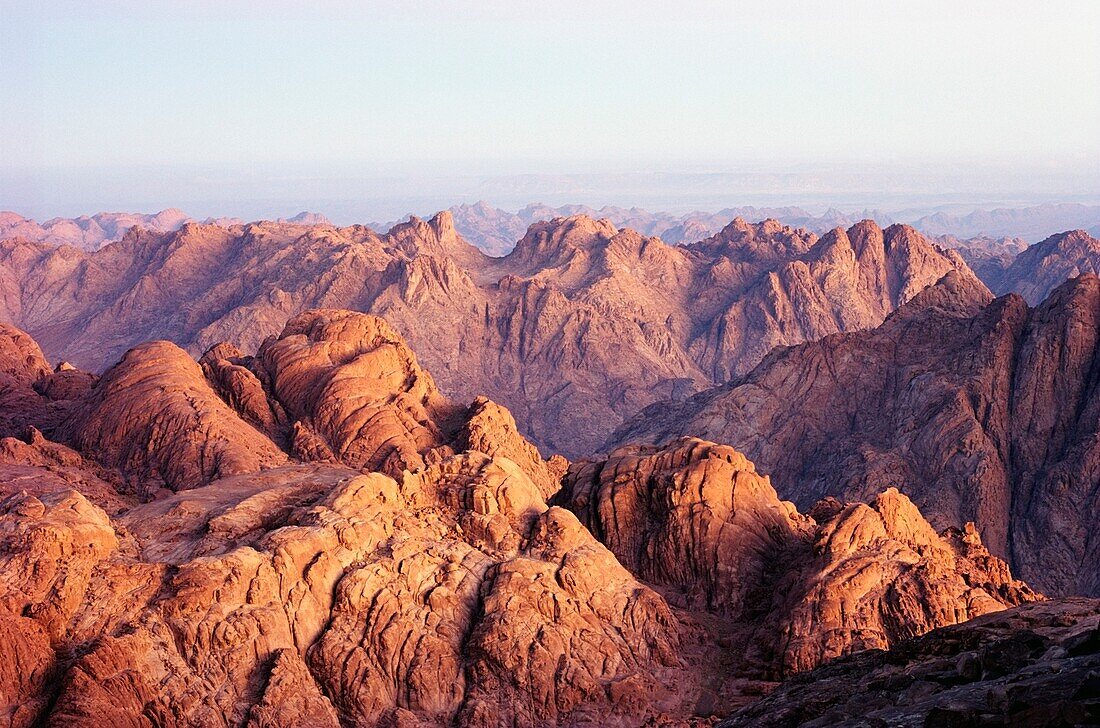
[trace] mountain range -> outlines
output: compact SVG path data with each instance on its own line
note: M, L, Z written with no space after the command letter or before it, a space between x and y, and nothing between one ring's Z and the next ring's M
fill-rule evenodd
M843 211L833 208L817 215L797 206L771 207L750 206L726 208L714 213L698 211L676 214L610 206L595 208L583 205L550 206L538 204L529 205L513 213L479 202L451 207L457 229L464 237L490 255L505 255L531 223L558 217L582 214L596 219L607 218L618 227L627 227L674 244L695 242L718 233L730 220L740 217L750 220L775 219L784 224L822 234L837 227L847 228L864 219L871 219L884 227L903 221L929 237L958 240L961 246L971 239L982 241L1010 238L1035 243L1060 230L1085 229L1094 237L1100 235L1100 206L1071 203L1052 203L1016 208L975 209L964 212L905 210L891 212L880 210Z
M687 433L732 444L748 454L764 471L789 484L783 494L802 507L828 496L859 500L886 486L898 487L911 496L935 525L973 521L992 551L1007 558L1018 574L1045 592L1060 594L1100 594L1100 546L1094 526L1100 518L1100 432L1100 356L1100 279L1088 273L1063 284L1035 309L1016 293L994 300L987 291L953 272L903 305L874 330L832 336L796 347L777 349L750 373L683 401L658 403L642 411L613 436L612 442L659 442Z
M1094 237L1100 236L1100 206L1075 203L1049 203L1024 207L930 212L918 209L889 212L881 210L841 211L833 207L817 214L796 206L767 207L755 206L728 207L714 212L697 211L677 213L611 206L596 208L582 204L552 205L533 203L513 212L482 201L449 207L457 232L487 255L498 257L508 254L532 223L577 215L609 220L617 227L625 227L672 244L696 242L716 234L737 216L750 220L775 219L787 226L800 227L821 234L837 227L847 228L861 220L872 219L883 227L903 221L947 247L989 247L993 241L1003 241L1018 254L1017 245L1040 241L1058 230L1084 229ZM102 213L74 218L55 218L39 223L12 212L0 212L0 239L14 237L57 245L65 244L90 251L121 239L129 228L136 225L160 232L170 232L191 221L228 226L246 223L242 218L225 216L199 219L173 208L154 214L126 213ZM320 213L306 211L274 221L309 224L326 224L330 221ZM370 223L366 226L382 233L405 220L384 223Z
M0 688L3 725L488 726L519 725L1077 725L1100 721L1100 539L1100 432L1100 243L1083 229L1057 233L1031 245L1014 239L931 240L912 226L863 220L817 232L770 219L753 224L738 216L698 239L678 244L577 211L528 224L505 256L490 256L459 233L460 212L401 222L383 232L309 217L276 221L148 219L108 243L109 218L77 224L85 250L30 227L0 241Z
M680 246L580 214L533 224L506 257L488 257L458 234L452 215L446 211L425 222L415 218L380 234L364 226L339 228L323 223L188 223L169 233L135 227L121 240L92 253L18 238L0 241L0 277L6 293L0 301L0 317L37 337L49 357L98 372L135 344L161 338L177 342L196 356L223 339L249 349L278 332L285 318L312 306L340 307L383 315L407 337L449 395L466 399L485 392L514 412L522 429L542 450L574 457L594 451L625 418L660 398L680 399L749 371L773 348L878 325L895 308L952 270L978 284L963 256L899 224L883 230L871 220L819 235L770 220L752 225L737 217L711 238ZM1019 291L1035 304L1065 278L1097 268L1100 244L1084 232L1050 237L1011 260L979 266L993 292Z
M168 233L135 228L123 240L92 253L14 238L0 242L0 280L8 293L0 302L0 317L32 333L51 357L98 372L131 347L150 339L171 339L197 356L222 339L249 350L278 332L287 317L312 306L347 308L382 315L407 337L448 394L463 399L486 393L515 412L521 427L543 450L573 456L593 451L624 418L657 399L684 396L749 370L772 348L875 325L900 304L953 269L980 285L958 254L934 245L910 227L894 226L884 230L869 221L821 236L771 221L751 225L738 217L712 238L681 247L581 215L534 224L505 258L489 258L458 235L449 212L425 221L414 218L381 235L368 228L267 222L228 226L190 223Z

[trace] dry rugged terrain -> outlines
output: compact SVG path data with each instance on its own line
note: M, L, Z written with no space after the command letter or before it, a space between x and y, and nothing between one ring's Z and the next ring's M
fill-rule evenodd
M293 221L194 223L163 214L93 252L49 243L52 228L78 235L64 220L36 229L6 218L21 236L0 241L0 458L0 726L246 726L783 725L948 725L1085 724L1096 721L1100 602L1075 595L1100 595L1100 394L1100 244L1083 231L1060 233L1011 256L1012 241L948 241L961 252L931 243L911 227L863 222L823 233L738 218L698 242L678 246L582 213L531 224L508 255L493 259L462 239L449 212L377 232L362 226L339 228L306 214ZM126 221L103 217L74 222L87 249Z
M729 446L686 437L664 446L630 446L576 463L544 458L517 430L509 411L484 397L460 403L444 396L397 331L378 317L342 310L309 310L293 317L251 355L218 343L196 361L174 344L156 341L133 348L100 377L48 365L34 340L13 327L0 330L0 392L6 404L0 443L0 719L6 725L237 725L260 726L702 724L737 713L781 680L870 647L919 663L924 653L907 641L926 632L1041 599L986 549L973 526L935 531L906 496L887 488L864 504L827 499L800 514L744 456ZM1094 642L1058 638L1069 656L1026 654L1027 665L1095 654ZM1047 695L1045 684L1026 683L1012 704L1036 704ZM1076 601L1063 609L1074 636L1091 627ZM997 649L996 639L977 635L966 649ZM1074 665L1066 691L1089 679ZM1067 692L1075 711L1091 704Z
M158 338L172 341L197 357L213 344L224 341L253 352L292 315L314 306L352 309L381 315L408 339L448 395L465 401L483 393L511 409L524 432L545 452L574 457L592 452L622 420L656 399L683 397L749 370L772 348L877 325L898 306L951 270L980 286L958 253L935 246L911 228L897 225L883 230L869 220L821 236L770 221L752 225L739 218L703 241L681 247L581 215L533 224L507 257L491 259L457 235L450 212L426 221L414 219L380 235L365 227L267 222L243 225L187 223L172 233L135 227L122 240L93 253L17 238L0 242L0 318L34 335L51 359L65 359L86 370L100 372L134 346Z
M997 299L954 274L917 296L874 330L827 337L819 341L776 351L749 374L682 402L659 403L643 411L614 435L615 442L661 442L687 433L734 445L781 484L780 492L804 508L826 496L862 501L892 485L907 493L933 523L941 527L974 521L985 543L1036 588L1051 594L1100 594L1100 433L1100 279L1090 273L1063 284L1034 309L1015 293Z

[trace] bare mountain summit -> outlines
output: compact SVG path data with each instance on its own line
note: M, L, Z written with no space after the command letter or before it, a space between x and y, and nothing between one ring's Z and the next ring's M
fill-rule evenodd
M345 308L381 314L412 343L446 394L466 400L485 393L514 412L520 429L546 451L575 456L594 450L626 416L661 398L679 398L752 369L772 348L877 325L895 308L950 271L981 287L959 255L930 243L912 228L896 225L883 230L869 220L822 236L769 221L753 225L737 218L714 236L688 246L673 246L603 220L577 216L533 224L507 257L489 258L458 236L450 212L425 221L413 218L380 235L367 228L268 222L225 226L190 223L168 234L136 227L121 241L91 254L16 238L0 242L0 317L34 334L47 354L99 372L143 340L168 339L196 356L222 340L253 351L289 317L311 307Z
M1090 273L1063 284L1035 309L1014 293L991 302L989 294L953 273L909 302L874 330L836 335L793 348L776 350L749 374L681 402L650 406L616 432L613 442L661 441L687 434L727 442L741 449L780 484L780 493L805 508L824 496L865 501L888 485L901 489L940 527L974 521L990 551L1008 559L1017 573L1044 592L1059 594L1100 594L1100 542L1095 525L1100 519L1100 438L1100 279Z
M1032 246L1018 254L990 286L999 293L1017 292L1032 305L1037 305L1048 297L1051 292L1067 280L1086 273L1100 274L1100 241L1082 230L1074 230L1054 235Z

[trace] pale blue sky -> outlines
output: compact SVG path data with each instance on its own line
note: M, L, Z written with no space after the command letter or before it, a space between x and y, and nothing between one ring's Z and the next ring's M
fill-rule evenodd
M226 204L255 195L247 182L197 191L211 175L253 175L270 186L283 169L294 179L397 176L437 183L452 176L663 171L740 171L747 166L777 172L809 164L826 175L830 168L971 166L1026 181L1036 171L1069 180L1095 180L1100 158L1100 2L675 2L390 2L0 2L0 208L85 204L143 205L173 197Z

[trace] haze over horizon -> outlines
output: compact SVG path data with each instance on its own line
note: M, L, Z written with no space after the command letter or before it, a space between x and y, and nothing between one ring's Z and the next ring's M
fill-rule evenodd
M311 10L285 3L98 3L93 9L70 1L26 6L4 0L1 32L0 207L38 218L173 207L201 216L277 217L309 208L340 222L384 220L483 199L512 210L531 202L636 205L665 210L711 209L744 204L930 210L945 205L1024 205L1050 201L1100 202L1100 62L1091 34L1100 21L1100 4L1064 1L1036 8L1027 3L922 3L919 7L850 2L825 7L805 2L769 3L634 4L408 3L362 7L342 1Z

